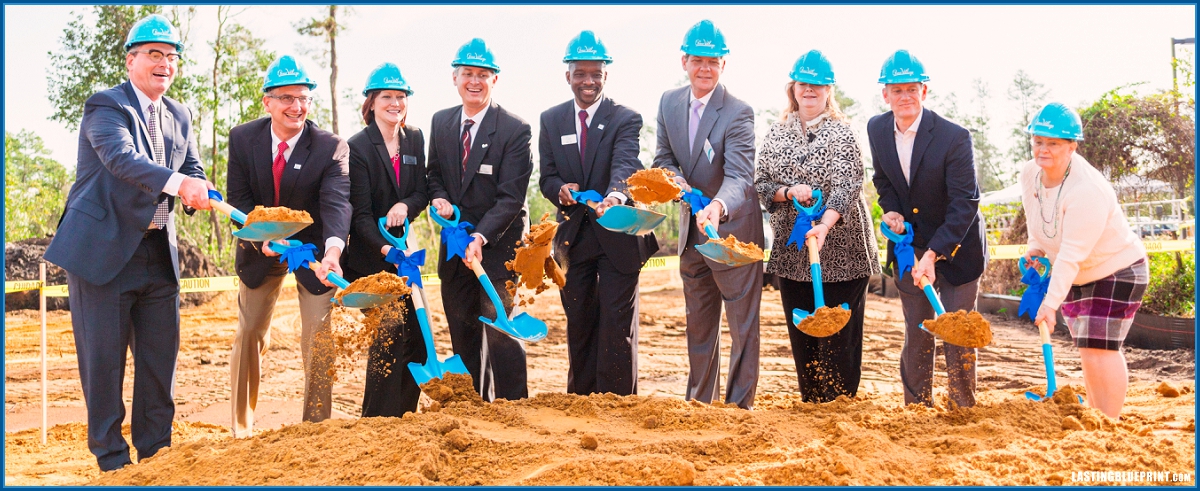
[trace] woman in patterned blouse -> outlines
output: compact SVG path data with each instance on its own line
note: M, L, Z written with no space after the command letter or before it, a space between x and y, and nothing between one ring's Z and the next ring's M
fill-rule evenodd
M788 330L802 398L806 402L828 402L840 395L855 397L860 379L865 298L869 277L880 272L876 243L862 190L864 166L856 138L835 100L833 67L819 51L813 50L801 57L796 63L786 88L789 107L781 120L773 124L758 154L755 185L760 199L770 214L774 237L767 272L779 276L783 307L790 326ZM806 247L803 240L787 245L798 214L790 202L794 198L809 206L814 189L820 189L827 209L806 236L816 238L821 262L825 302L830 306L848 303L852 314L846 326L832 337L816 338L797 330L790 320L793 308L814 311L813 286Z

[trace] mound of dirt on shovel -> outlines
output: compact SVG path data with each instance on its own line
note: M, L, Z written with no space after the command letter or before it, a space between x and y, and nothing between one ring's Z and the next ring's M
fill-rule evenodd
M724 238L718 239L709 239L707 243L716 243L736 253L757 261L762 261L764 257L764 253L760 247L753 243L748 243L739 241L731 235Z
M955 312L948 312L932 320L924 321L924 327L930 332L942 338L946 342L959 346L970 348L980 348L990 345L993 338L990 324L979 312L959 310Z
M838 307L821 306L813 313L801 321L796 327L804 333L814 337L827 337L837 333L845 326L851 316L851 311Z
M246 225L256 222L294 222L313 223L311 216L306 210L295 210L285 207L266 207L259 205L254 208L251 212L247 214Z
M628 188L629 197L635 202L650 206L669 202L679 198L682 189L672 178L676 175L671 171L660 167L635 171L626 181Z

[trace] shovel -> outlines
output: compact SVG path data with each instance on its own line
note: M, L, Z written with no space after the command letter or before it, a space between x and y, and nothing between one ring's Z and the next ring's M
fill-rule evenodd
M701 224L710 241L704 244L696 245L696 250L705 257L716 262L735 267L742 266L762 261L762 258L755 258L747 255L727 246L719 241L721 240L711 222L706 221Z
M470 261L469 265L477 277L496 310L497 318L492 320L480 315L479 320L492 327L512 337L529 342L535 342L545 338L548 333L546 323L526 313L520 313L510 320L506 315L503 303L479 261ZM430 214L434 221L444 228L459 228L460 211L457 206L453 206L455 219L451 220L442 217L435 211ZM454 247L455 251L447 250L447 260L451 257L452 253L457 253L461 257L465 257L465 245L448 244L448 247Z
M816 237L809 237L805 240L809 251L811 275L813 280L814 303L815 309L813 313L797 308L792 310L792 318L793 324L798 329L807 334L817 337L825 337L835 334L845 326L845 321L831 332L809 332L801 328L802 321L809 317L818 313L818 309L826 306L823 292L822 275ZM842 303L839 308L845 311L849 311L848 303Z
M423 290L416 281L410 280L409 285L417 290L412 297L426 350L426 363L422 364L415 362L408 363L408 367L414 379L418 385L422 385L435 378L443 379L446 373L468 374L468 371L459 355L452 355L444 361L439 361L434 345L428 314L424 303ZM407 250L406 241L409 230L409 224L406 218L404 225L404 234L398 238L390 234L386 226L387 217L380 217L378 224L379 229L385 240L395 248L406 251L406 256L416 252Z
M208 190L210 204L213 208L229 216L235 221L243 225L241 229L234 231L233 235L243 240L268 242L287 238L307 227L311 222L260 221L246 225L247 215L223 201L223 197L218 191Z
M375 308L395 300L402 295L396 294L384 294L360 292L356 292L343 295L340 302L337 297L331 298L331 302L340 304L345 307L363 309ZM285 246L277 241L268 243L267 247L282 255L287 253L288 249L302 245L298 240L288 240ZM344 290L350 287L350 283L337 273L330 271L327 275L327 279L336 286ZM313 261L301 265L314 271L320 267L320 263Z
M1042 343L1042 351L1046 370L1047 384L1046 393L1044 397L1038 395L1030 390L1024 393L1029 400L1038 401L1045 401L1050 400L1057 389L1054 366L1052 345L1050 343L1050 332L1045 323L1040 321L1037 325L1039 330Z
M629 235L644 235L650 232L665 220L666 215L652 210L645 210L626 205L615 205L608 208L602 216L598 217L597 223L608 230ZM597 206L592 203L602 201L602 197L594 191L579 192L571 191L572 199L584 202L594 210Z

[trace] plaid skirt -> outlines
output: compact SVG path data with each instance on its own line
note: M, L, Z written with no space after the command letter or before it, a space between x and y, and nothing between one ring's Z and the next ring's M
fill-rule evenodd
M1142 258L1128 267L1122 269L1109 276L1088 284L1072 286L1061 308L1077 347L1113 350L1120 350L1128 334L1147 287L1149 275L1146 259Z

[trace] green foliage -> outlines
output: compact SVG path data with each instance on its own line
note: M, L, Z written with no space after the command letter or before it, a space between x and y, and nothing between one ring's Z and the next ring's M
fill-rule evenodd
M1119 87L1107 93L1091 105L1081 111L1085 138L1079 145L1078 153L1114 180L1127 175L1137 175L1170 183L1180 196L1192 195L1195 175L1195 102L1193 96L1171 91L1142 96L1126 87Z
M70 187L74 180L65 167L50 157L51 153L44 146L43 140L32 132L23 130L16 134L6 131L4 165L6 182L5 199L5 242L13 242L32 237L43 237L55 231Z
M60 39L60 50L47 52L51 63L47 79L49 98L55 112L50 116L51 120L62 122L72 131L78 128L83 115L84 101L93 94L126 81L125 54L123 47L128 31L136 21L148 14L160 12L161 8L154 5L142 6L100 5L92 8L96 19L89 18L84 12L75 13L75 19L69 22Z
M1141 311L1161 315L1187 317L1195 317L1195 252L1183 253L1149 253L1149 271L1150 281L1145 294Z

